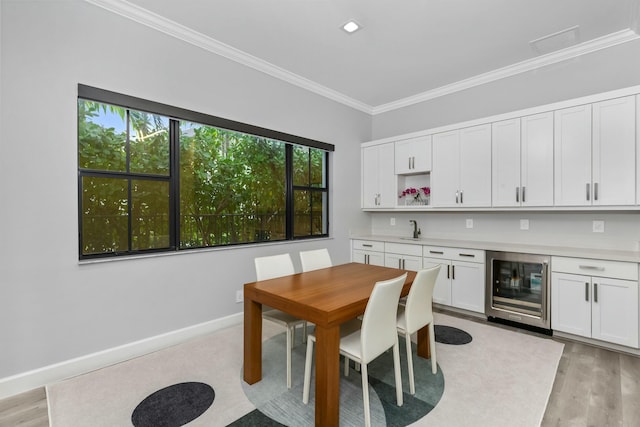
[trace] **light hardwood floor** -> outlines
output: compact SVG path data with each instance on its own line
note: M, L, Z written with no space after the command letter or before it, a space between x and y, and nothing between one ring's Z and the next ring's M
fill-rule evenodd
M640 426L640 357L620 353L581 343L554 337L553 339L565 344L551 394L541 426L546 427L599 426ZM49 427L46 397L44 388L40 388L0 401L0 427ZM534 333L506 326L491 323L497 327L516 330L535 335ZM486 322L473 318L467 318L472 321Z

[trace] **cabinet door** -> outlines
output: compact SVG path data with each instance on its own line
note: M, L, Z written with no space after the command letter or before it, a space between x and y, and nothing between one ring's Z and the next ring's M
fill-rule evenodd
M425 173L431 170L431 135L395 142L395 174L406 174Z
M394 143L379 145L379 156L378 167L379 169L378 180L380 199L378 207L384 208L395 207L397 203L398 196L397 193L396 176L394 170Z
M441 266L434 289L432 298L434 303L446 305L451 305L451 287L450 270L451 268L450 261L436 258L429 258L425 257L423 260L423 268L430 268L440 264Z
M521 153L521 143L520 118L516 119L493 123L492 130L492 205L498 207L508 207L519 206L521 202L520 187L521 163L520 165Z
M405 255L393 254L385 254L385 266L388 267L416 271L420 270L422 267L422 261L421 257L417 257Z
M431 179L431 202L433 206L442 207L452 207L459 206L459 170L460 166L459 157L459 130L433 135L433 161Z
M362 208L378 208L395 207L397 195L394 167L394 143L389 143L380 145L362 148Z
M638 348L638 282L615 279L592 277L593 286L592 311L592 338L632 347Z
M524 117L521 120L521 169L520 176L521 188L520 201L522 206L553 206L554 200L554 129L553 112L550 112Z
M452 306L472 311L483 313L485 312L485 264L455 261L452 262L451 301Z
M584 276L561 273L553 273L551 287L551 329L586 337L591 337L591 280L589 276Z
M362 208L373 208L378 207L379 198L378 195L378 173L378 146L371 146L362 149Z
M555 168L554 194L555 206L582 206L591 204L591 105L584 105L576 107L555 111L554 137L555 137L554 158Z
M352 261L360 263L374 265L383 266L385 265L384 254L380 252L374 252L358 250L352 250Z
M636 176L635 153L636 148L635 133L635 95L601 102L593 104L593 137L592 204L605 206L618 205L634 205L636 192L635 185Z
M459 167L460 177L460 205L463 207L478 207L491 206L491 125L489 124L464 129L460 130L460 163Z

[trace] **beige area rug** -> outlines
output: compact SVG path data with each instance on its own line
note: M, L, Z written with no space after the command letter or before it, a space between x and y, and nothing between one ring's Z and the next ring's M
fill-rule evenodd
M48 386L47 391L51 427L109 426L131 426L131 414L139 403L151 394L170 385L190 381L206 383L216 391L213 406L187 426L225 426L255 410L255 405L246 397L241 383L242 355L242 325L237 325L209 335L135 359ZM438 364L444 375L445 384L443 397L433 410L412 425L417 426L485 426L490 427L511 426L536 427L540 425L564 346L552 340L506 330L493 326L436 313L436 324L456 327L469 333L474 339L466 345L436 344ZM264 328L265 339L282 331L265 321ZM294 376L303 374L294 372Z

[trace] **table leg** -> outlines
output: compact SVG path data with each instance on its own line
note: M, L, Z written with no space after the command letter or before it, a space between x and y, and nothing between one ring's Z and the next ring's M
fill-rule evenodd
M339 422L340 382L340 358L339 354L340 332L339 326L327 327L322 327L316 324L316 374L315 407L315 426L338 426Z
M244 365L244 381L249 384L253 384L261 380L262 374L262 304L256 302L245 297L244 306L244 357L243 361Z
M429 330L428 325L418 330L417 337L417 355L426 359L430 359L431 357L430 351L429 336Z

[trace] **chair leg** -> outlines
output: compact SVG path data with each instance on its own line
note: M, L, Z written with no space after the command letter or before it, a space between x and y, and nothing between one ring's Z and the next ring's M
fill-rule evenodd
M393 347L394 364L395 378L396 385L397 405L402 407L403 403L403 397L402 386L400 365L399 348L397 337L396 336L396 341Z
M435 337L435 333L434 322L432 321L429 325L430 348L431 357L432 373L435 374L437 373L437 365L436 352Z
M305 364L304 383L303 390L303 403L307 405L309 400L310 386L310 381L312 364L313 350L313 344L314 340L312 338L308 338L307 343L306 355Z
M410 394L413 395L415 394L415 384L413 364L412 359L411 336L406 330L405 333L406 348L407 358L408 370L409 384Z
M303 329L302 333L303 333L302 337L302 341L303 343L307 342L307 322L305 321L302 328Z
M295 332L295 326L290 326L292 327L287 327L286 336L286 352L287 350L286 358L286 366L287 388L290 389L291 387L291 362L292 342L293 338L292 336Z
M365 419L365 427L371 427L370 412L369 394L368 385L368 375L367 364L362 363L361 366L362 383L363 395L364 417Z
M345 377L349 376L349 371L350 365L349 367L350 362L348 357L345 354L344 359L344 375Z

